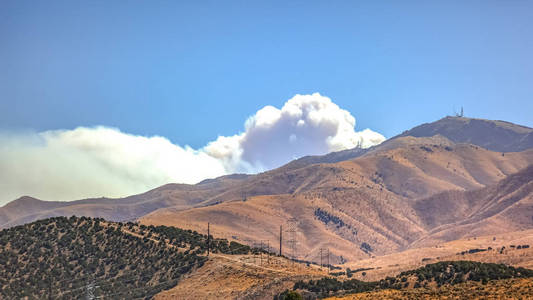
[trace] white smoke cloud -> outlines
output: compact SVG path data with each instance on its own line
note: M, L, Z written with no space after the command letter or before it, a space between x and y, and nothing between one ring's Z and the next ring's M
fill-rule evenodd
M131 135L114 128L102 127L87 128L82 127L71 130L57 130L38 133L0 133L0 205L23 195L29 195L48 200L70 200L98 196L119 197L142 192L170 182L195 183L204 179L237 172L253 173L277 167L297 157L321 154L356 147L369 147L380 143L385 140L383 136L368 129L359 132L355 131L355 118L347 111L340 108L328 98L317 94L307 95L298 95L287 101L281 109L270 106L263 107L246 121L244 132L230 137L221 136L198 150L173 144L164 137L147 137Z
M266 106L258 111L246 121L244 133L228 137L220 137L202 149L207 153L222 160L227 169L252 172L263 171L280 166L295 158L307 155L317 155L357 147L366 148L380 143L385 140L384 136L369 129L359 132L355 131L356 120L348 111L342 109L328 98L316 93L311 95L297 95L287 101L281 109L270 106Z
M171 182L195 183L205 178L214 177L226 174L223 164L218 160L201 151L175 145L164 137L143 137L122 133L117 129L102 127L94 128L79 128L72 130L61 130L30 134L0 135L0 204L24 195L29 195L48 200L71 200L80 198L105 196L118 197L143 192L151 188Z

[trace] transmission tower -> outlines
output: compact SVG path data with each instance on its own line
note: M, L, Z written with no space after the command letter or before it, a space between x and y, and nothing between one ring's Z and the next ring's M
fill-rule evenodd
M270 250L270 241L268 240L260 240L259 243L256 243L257 249L260 249L259 254L260 261L260 265L262 266L264 261L263 256L263 252L267 252L265 260L266 259L269 265L270 261L270 254L269 256Z
M298 221L296 218L292 218L287 221L287 230L286 230L288 238L287 239L287 243L291 252L291 257L293 261L293 265L294 264L294 260L296 260L298 255L297 252L297 245L296 234L298 226Z
M257 244L256 241L253 240L248 238L246 238L242 241L246 242L244 243L250 247L250 252L245 256L245 260L251 263L253 259L253 262L255 265L256 257L256 251L253 249L257 248Z
M320 255L320 264L321 270L325 264L326 265L328 269L328 273L330 269L330 255L329 248L321 248L319 249Z
M258 257L258 253L257 249L259 249L260 245L258 242L253 242L252 246L253 250L252 251L253 263L256 264L256 261Z

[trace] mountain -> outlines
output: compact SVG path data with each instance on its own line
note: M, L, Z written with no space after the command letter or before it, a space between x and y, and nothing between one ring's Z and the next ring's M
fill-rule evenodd
M118 199L104 198L95 198L72 201L44 201L25 196L11 202L0 208L0 228L4 228L22 224L49 217L79 215L77 216L100 217L114 221L126 221L135 219L162 207L179 207L188 208L207 205L211 203L210 199L226 192L238 183L241 178L232 176L225 176L214 180L206 181L196 185L176 184L168 184L141 194Z
M94 217L103 217L110 220L119 221L135 219L161 208L170 207L177 209L182 209L205 206L228 201L237 201L250 196L292 193L296 191L298 183L293 181L295 177L285 178L283 174L314 165L326 163L336 163L357 158L369 153L376 153L387 149L408 147L407 138L424 134L434 139L440 139L439 145L452 145L456 141L468 140L479 146L487 145L487 141L497 144L502 143L501 132L508 132L507 136L514 134L520 134L520 140L528 140L532 130L526 127L505 122L462 118L454 118L448 117L436 122L419 126L380 145L367 149L351 149L331 153L321 156L305 156L277 169L257 175L249 175L239 174L224 176L214 179L205 180L197 185L169 184L138 195L118 199L98 198L64 202L42 201L28 197L22 197L0 208L0 228L26 223L38 219L57 216L84 215ZM459 140L457 130L481 135L483 139L479 141L475 137ZM505 176L496 169L492 170L499 176ZM407 175L412 171L406 166ZM483 181L475 186L483 186ZM483 127L482 131L473 129ZM479 123L485 126L474 125ZM510 145L516 143L511 141Z
M409 247L417 241L427 236L434 227L426 221L439 215L438 210L429 211L427 216L415 205L424 199L450 190L461 192L479 189L493 185L528 166L533 160L533 150L504 154L493 152L470 144L455 144L440 136L428 138L400 137L387 142L354 159L331 164L314 164L294 170L281 168L249 179L250 186L275 186L283 182L287 184L288 193L252 196L236 201L230 201L211 206L191 209L161 208L141 218L142 223L158 225L171 225L198 230L205 227L207 222L211 222L211 228L217 235L242 241L277 240L279 235L279 226L289 227L288 219L297 219L296 234L298 252L296 256L302 259L316 261L319 257L319 248L331 248L332 258L336 263L395 252ZM283 246L292 255L288 240ZM500 230L511 230L516 228L503 226ZM533 227L533 219L527 226ZM247 189L244 181L242 189Z
M431 137L439 135L444 137L455 143L465 143L480 146L492 151L501 152L518 152L533 148L533 128L502 121L448 116L437 121L420 125L406 131L392 139L409 136L414 137ZM291 162L286 165L287 168L296 168L311 164L324 163L333 163L352 159L361 156L376 147L380 147L379 145L368 149L354 148L318 156L306 156Z
M479 119L462 117L446 117L435 122L420 125L410 130L404 132L396 137L403 137L407 136L418 137L429 137L437 135L441 135L456 143L467 143L480 146L492 151L501 152L518 152L533 148L533 128L519 125L504 121Z
M469 223L487 221L480 226L498 227L500 231L533 228L533 220L523 220L521 227L511 221L497 223L493 217L503 213L509 206L493 204L491 210L481 211L493 199L506 199L512 203L521 203L528 210L527 193L508 197L496 195L507 177L528 167L533 161L533 149L519 150L528 145L531 129L506 122L447 117L436 122L422 125L370 149L352 149L319 156L303 157L277 169L255 175L235 174L207 180L195 185L169 184L138 195L117 199L100 198L65 202L51 202L23 197L0 208L0 227L8 227L51 216L84 215L118 221L140 218L142 223L160 225L172 225L195 230L204 230L208 221L214 233L228 239L250 243L268 240L275 244L279 239L279 227L295 229L284 233L286 238L283 247L288 255L294 255L288 239L295 239L294 256L301 259L318 261L320 248L330 247L332 261L338 263L391 253L417 245L425 245L464 236ZM439 201L445 208L471 206L446 217L439 216ZM456 195L471 192L484 194L483 198ZM531 181L527 172L520 178L527 183ZM454 203L453 197L468 199ZM510 150L500 151L498 147Z

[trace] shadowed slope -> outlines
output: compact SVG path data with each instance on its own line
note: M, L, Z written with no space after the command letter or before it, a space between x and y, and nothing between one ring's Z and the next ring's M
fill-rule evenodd
M430 229L429 235L411 246L430 245L438 241L451 241L459 238L501 233L511 231L530 229L533 225L533 164L527 168L502 180L496 184L479 190L462 192L449 191L415 202L414 207L423 222L425 227Z

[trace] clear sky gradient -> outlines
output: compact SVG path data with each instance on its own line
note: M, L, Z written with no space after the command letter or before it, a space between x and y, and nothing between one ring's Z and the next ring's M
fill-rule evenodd
M42 130L101 125L117 127L126 132L145 136L162 135L177 143L198 148L220 135L232 135L242 130L245 119L267 104L279 107L295 94L318 92L329 97L357 118L357 130L369 128L390 137L421 123L433 121L464 107L466 116L505 120L533 127L533 1L181 1L40 1L6 0L0 3L0 130Z

